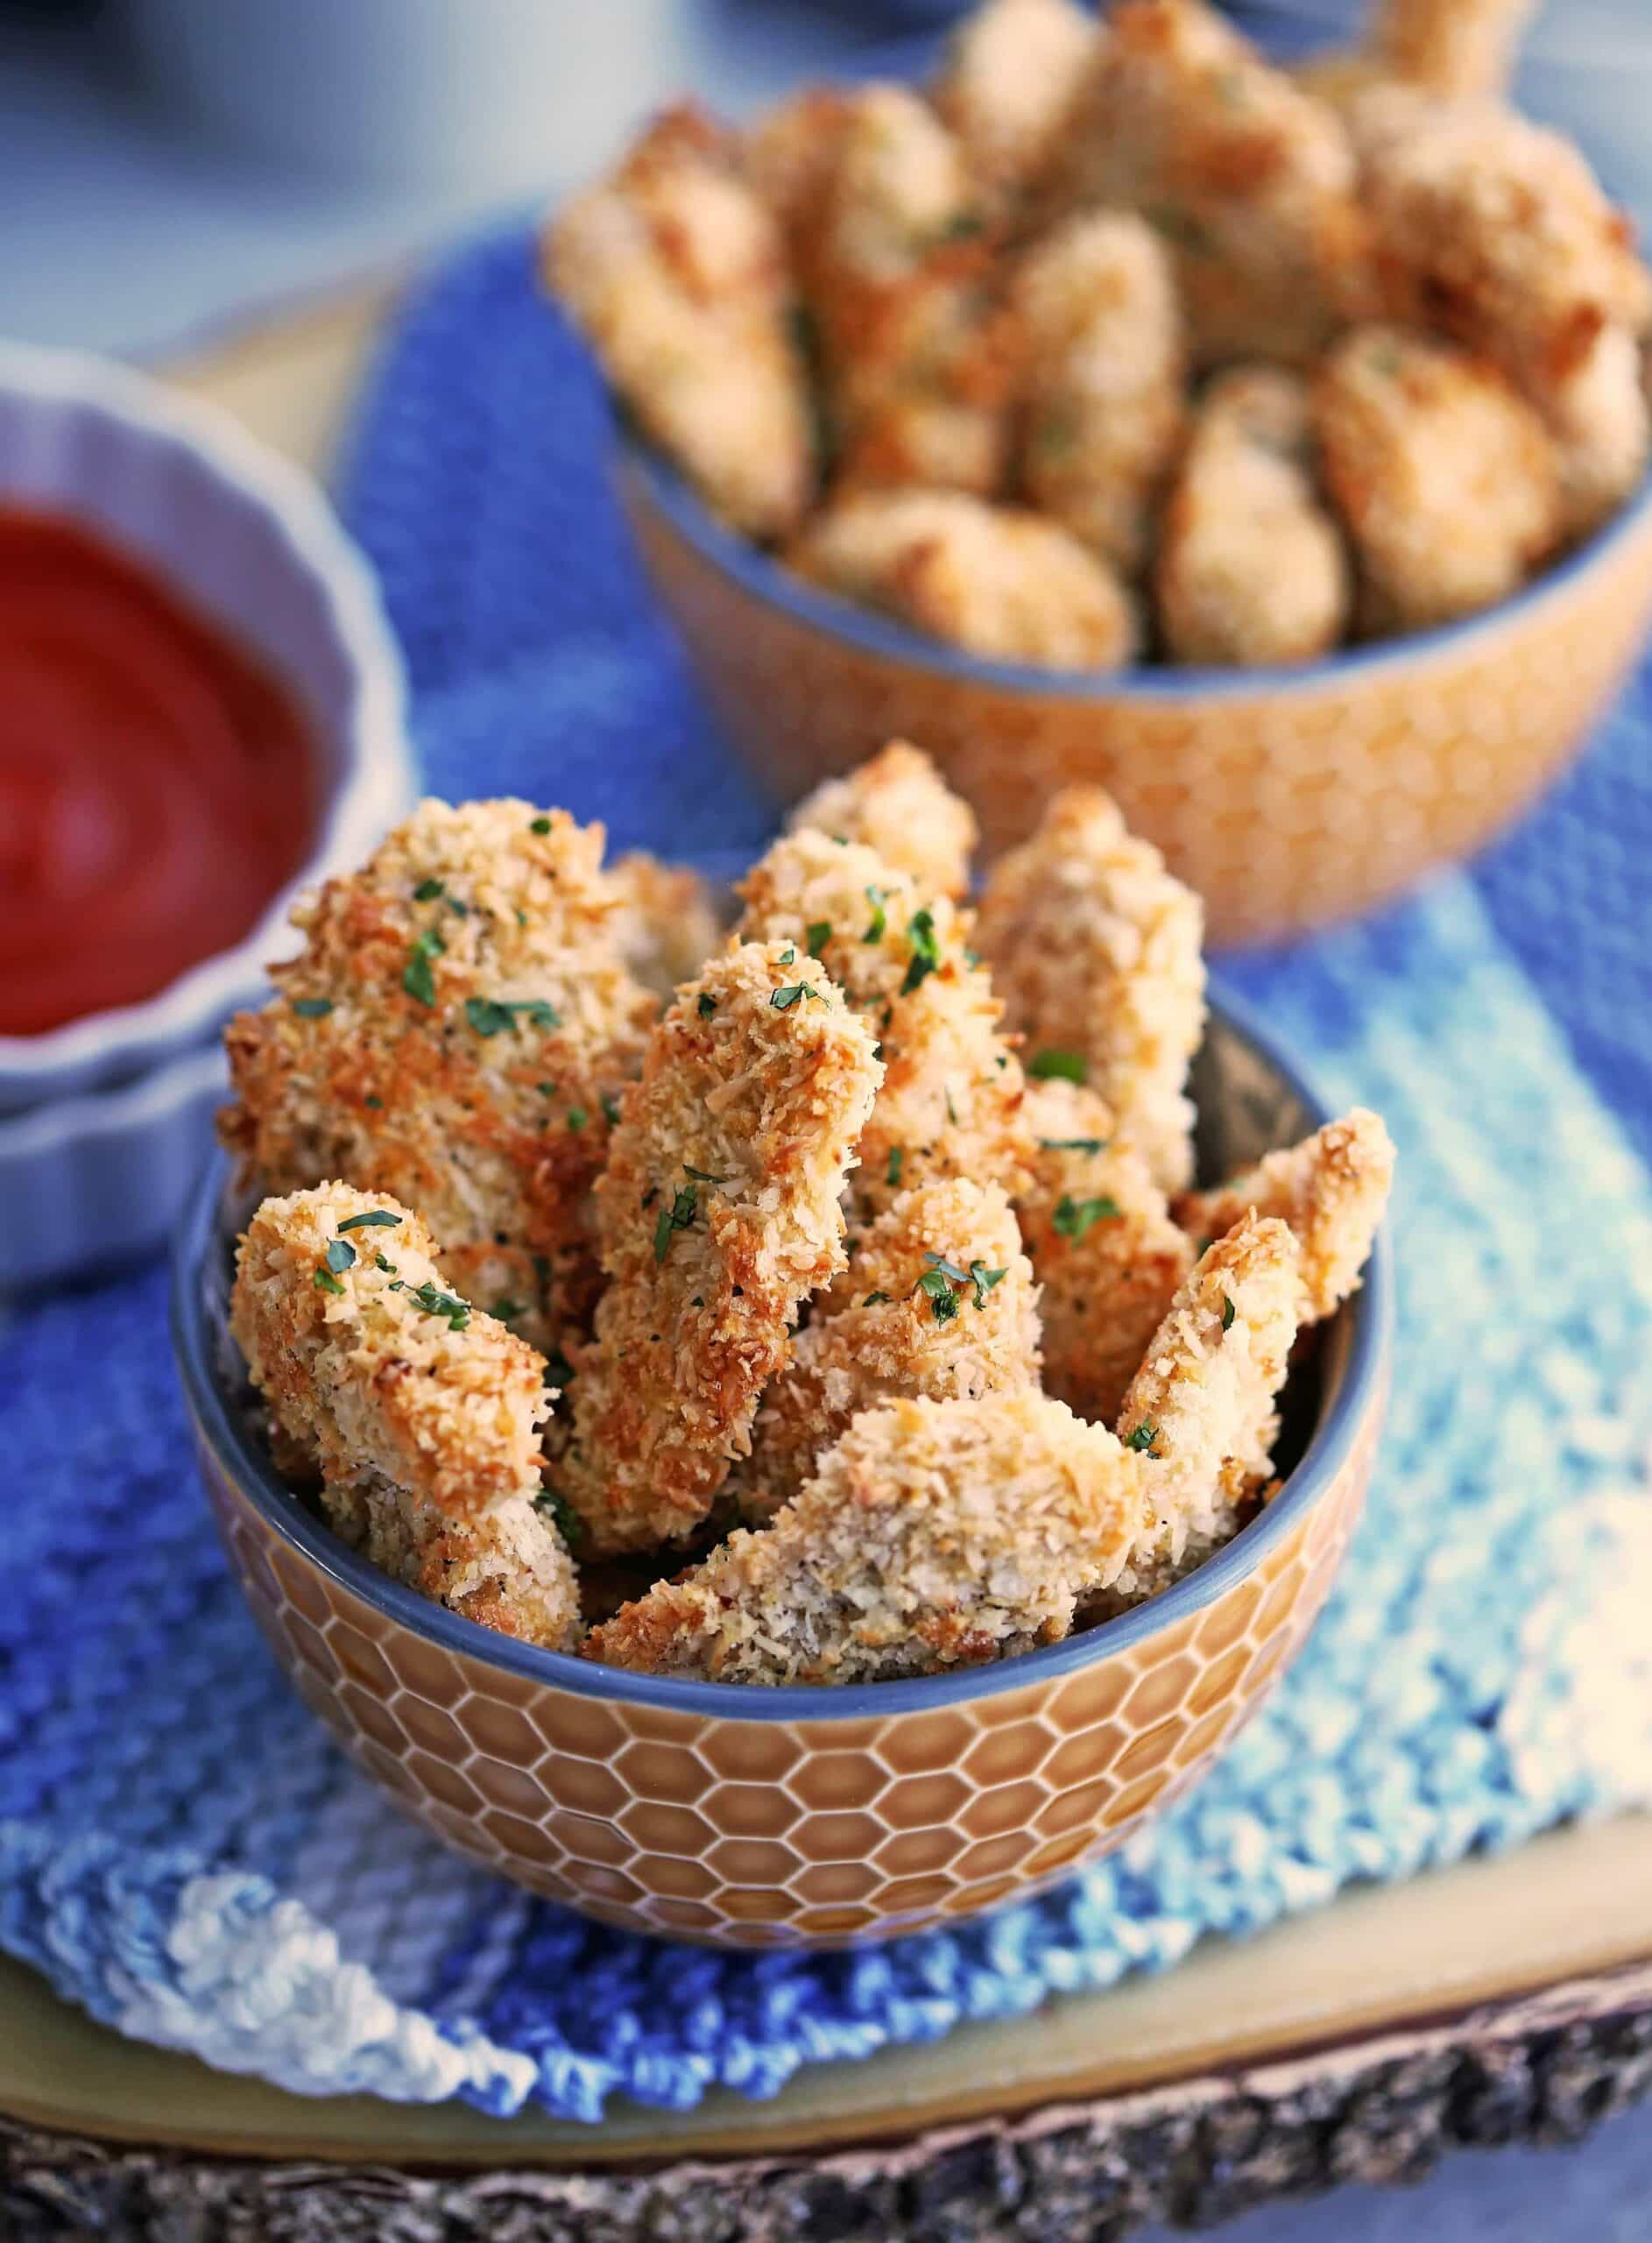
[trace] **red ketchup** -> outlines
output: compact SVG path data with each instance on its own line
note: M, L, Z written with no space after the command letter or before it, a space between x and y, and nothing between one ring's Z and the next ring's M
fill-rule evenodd
M182 600L151 569L67 520L0 508L0 1033L25 1037L155 995L182 972L244 938L304 860L316 818L318 760L305 718L286 690L254 655Z

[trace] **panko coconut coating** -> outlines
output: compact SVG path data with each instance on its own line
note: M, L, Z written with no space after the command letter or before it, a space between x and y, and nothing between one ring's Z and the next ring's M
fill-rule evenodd
M1137 642L1136 618L1129 595L1112 569L1060 526L1025 508L988 506L959 492L913 491L861 492L830 505L815 516L789 551L790 563L801 577L842 597L877 609L931 636L980 656L1056 669L1112 669L1128 662Z
M946 787L928 756L909 743L897 739L843 778L827 781L798 803L787 820L788 831L813 826L837 840L852 840L870 846L925 895L941 895L960 902L970 888L971 858L978 839L978 825L969 803Z
M617 902L611 925L615 945L634 979L657 997L667 998L679 984L695 976L721 938L719 920L706 883L692 868L666 864L646 852L636 852L619 857L608 870Z
M1143 1539L1145 1461L1102 1427L1087 1426L1048 1396L1027 1390L974 1401L901 1400L861 1414L821 1461L817 1474L764 1532L738 1531L701 1566L657 1587L587 1637L584 1655L632 1670L759 1685L867 1682L939 1672L1022 1652L1069 1634L1078 1597L1115 1581Z
M325 1505L338 1532L389 1574L479 1623L555 1649L569 1647L580 1624L573 1568L561 1539L535 1506L541 1497L540 1426L552 1406L543 1358L505 1327L454 1292L423 1221L391 1197L331 1182L260 1205L239 1247L229 1326L286 1447L320 1467Z
M1012 1045L999 1030L1000 1008L988 974L970 955L970 925L944 896L924 897L909 879L862 843L838 843L816 829L801 829L778 840L742 883L744 939L790 942L815 954L876 1038L884 1073L851 1180L851 1224L858 1233L907 1191L928 1181L958 1177L997 1180L1012 1192L1020 1186L1026 1149L1023 1074Z
M1249 1213L1285 1221L1295 1235L1300 1251L1304 1324L1327 1319L1356 1289L1387 1203L1396 1152L1380 1118L1367 1109L1355 1108L1294 1146L1270 1152L1255 1166L1209 1192L1187 1194L1175 1204L1175 1217L1193 1238L1210 1240L1224 1236Z
M234 1101L220 1114L219 1132L245 1184L283 1193L339 1177L416 1207L439 1239L448 1270L465 1296L505 1314L548 1349L582 1325L594 1289L589 1193L604 1157L615 1099L638 1067L655 1001L630 973L613 938L618 892L601 868L604 830L507 798L456 806L427 800L382 844L359 873L330 881L293 909L305 944L298 957L270 969L278 994L261 1012L237 1015L225 1033Z
M1044 1389L1087 1419L1112 1425L1149 1344L1196 1257L1187 1233L1171 1220L1165 1199L1140 1153L1114 1137L1112 1112L1095 1093L1063 1080L1030 1084L1025 1112L1033 1143L1032 1179L1016 1202L1022 1234L1038 1284Z
M1652 439L1640 343L1626 326L1606 324L1577 364L1557 379L1528 378L1526 391L1546 423L1556 448L1564 527L1569 536L1581 538L1605 524L1639 485L1646 473Z
M597 1313L593 1341L577 1354L567 1442L553 1441L552 1482L582 1519L590 1549L602 1553L680 1539L704 1518L736 1458L745 1453L760 1392L785 1362L799 1305L844 1266L843 1185L882 1073L872 1032L800 943L779 941L729 947L681 990L649 1038L640 1080L628 1090L597 1191L606 1287Z
M807 246L819 224L826 195L838 164L853 109L853 96L832 85L808 86L764 112L744 135L743 155L745 174L790 243Z
M1312 444L1306 385L1284 368L1236 369L1215 381L1201 406L1165 510L1155 569L1158 615L1167 646L1177 662L1240 667L1291 664L1313 660L1336 645L1346 631L1352 604L1350 569L1341 534L1318 498L1311 468Z
M1013 1211L1000 1185L957 1179L930 1183L902 1193L859 1238L849 1266L814 1303L809 1323L794 1343L791 1359L766 1391L754 1426L751 1456L735 1468L731 1484L748 1520L760 1523L797 1494L822 1456L862 1410L900 1397L967 1400L1039 1383L1038 1294Z
M787 323L791 289L779 225L740 173L738 144L695 107L686 104L660 117L609 179L575 196L559 212L544 237L544 265L548 284L588 337L610 379L645 430L678 462L712 508L737 528L759 540L779 537L795 527L811 494L815 465L804 371Z
M1380 0L1372 45L1380 66L1396 78L1452 98L1497 97L1507 93L1521 40L1536 7L1536 0Z
M1555 549L1563 527L1555 449L1538 416L1494 366L1398 327L1372 326L1352 330L1327 358L1314 382L1313 413L1324 483L1352 541L1362 579L1368 623L1387 629L1423 629L1479 612L1517 591Z
M1255 1495L1266 1475L1278 1427L1275 1406L1301 1315L1303 1293L1300 1249L1287 1222L1246 1213L1232 1230L1209 1247L1183 1283L1127 1390L1116 1426L1119 1440L1147 1461L1144 1487L1156 1525L1107 1589L1112 1599L1133 1603L1154 1593L1204 1560L1238 1530L1242 1506Z
M1111 211L1076 216L1032 248L1017 274L1016 296L1027 350L1027 386L1022 456L1027 492L1041 507L1128 578L1140 573L1149 550L1156 502L1184 428L1186 379L1183 323L1169 252L1149 223L1133 212Z
M1103 33L1094 14L1068 0L987 0L960 22L949 42L945 61L929 91L935 106L961 143L971 172L994 211L1012 211L1039 185L1051 166L1078 93L1092 66Z
M1069 205L1135 208L1157 225L1175 256L1195 361L1204 366L1256 357L1298 364L1310 362L1365 293L1368 229L1355 196L1356 167L1345 131L1336 113L1268 63L1204 0L1121 0L1064 140L1067 154L1059 185Z
M1078 1079L1097 1091L1113 1114L1118 1136L1138 1151L1162 1190L1183 1190L1191 1179L1191 1107L1185 1092L1187 1072L1204 1033L1203 910L1198 897L1168 873L1157 849L1128 833L1116 805L1100 789L1075 787L1054 796L1034 836L993 865L983 892L977 939L1005 1008L1005 1026L1025 1038L1033 1077Z

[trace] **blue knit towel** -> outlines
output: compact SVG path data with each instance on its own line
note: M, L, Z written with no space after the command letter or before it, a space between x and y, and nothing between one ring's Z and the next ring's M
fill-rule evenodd
M597 2119L611 2092L682 2108L715 2083L768 2095L801 2064L862 2055L1175 1961L1205 1932L1245 1933L1339 1889L1519 1840L1564 1815L1652 1795L1652 1688L1628 1687L1652 1597L1652 1509L1636 1490L1652 1421L1652 1049L1642 867L1652 859L1652 699L1644 683L1561 794L1484 865L1368 924L1227 969L1339 1100L1381 1108L1399 1143L1400 1346L1392 1426L1367 1519L1324 1619L1268 1710L1167 1823L1044 1900L860 1956L726 1957L600 1930L459 1864L380 1801L286 1691L225 1574L194 1477L167 1353L160 1271L18 1309L0 1343L0 1442L9 1467L11 1576L28 1589L0 1603L0 1942L124 2031L313 2093L351 2090ZM582 358L534 294L524 242L487 241L441 276L402 321L359 433L348 497L407 649L428 781L449 796L511 790L607 818L615 838L688 853L757 849L773 817L724 752L675 647L651 612L602 480L605 417Z

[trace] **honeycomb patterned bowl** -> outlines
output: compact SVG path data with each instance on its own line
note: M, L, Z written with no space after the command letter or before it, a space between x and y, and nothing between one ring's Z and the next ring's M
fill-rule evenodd
M1652 614L1652 483L1592 541L1512 600L1465 622L1288 669L1058 672L971 657L805 584L717 521L660 457L622 432L617 454L618 490L654 587L681 634L720 721L750 766L787 802L900 736L922 745L976 808L989 854L1025 838L1053 790L1077 782L1098 782L1205 901L1211 939L1218 945L1281 937L1368 909L1438 864L1471 854L1528 804L1580 747L1627 676Z
M1289 1664L1324 1603L1361 1504L1384 1411L1392 1279L1380 1239L1362 1291L1324 1333L1316 1365L1293 1375L1287 1394L1286 1484L1268 1510L1204 1566L1147 1604L1064 1642L998 1665L886 1685L772 1689L642 1676L517 1644L420 1599L345 1547L281 1484L266 1456L226 1319L238 1206L219 1161L202 1183L179 1241L174 1334L212 1510L235 1575L281 1667L360 1766L437 1838L536 1892L611 1925L731 1947L823 1946L907 1933L1023 1896L1122 1843L1196 1782ZM1197 1071L1203 1171L1213 1175L1319 1124L1324 1110L1256 1028L1227 1010L1215 1015Z

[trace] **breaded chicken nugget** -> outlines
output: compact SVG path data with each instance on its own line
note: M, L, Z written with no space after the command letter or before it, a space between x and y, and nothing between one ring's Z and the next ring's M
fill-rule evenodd
M357 874L331 881L293 911L306 943L299 957L271 969L279 994L261 1012L237 1015L225 1036L234 1099L218 1129L245 1182L284 1192L337 1176L415 1206L438 1237L454 1283L551 1348L588 1313L594 1282L589 1192L604 1156L614 1098L638 1067L654 1001L628 973L612 938L617 893L601 869L604 831L509 799L456 806L429 800L387 838Z
M609 179L572 198L548 225L542 249L546 279L589 340L606 373L649 435L674 457L712 507L737 528L756 538L774 538L794 528L809 501L814 478L813 440L803 368L788 328L789 284L779 226L741 174L736 144L700 111L686 104L658 117Z
M391 1198L329 1183L260 1205L241 1243L231 1305L231 1330L287 1444L320 1464L325 1505L341 1533L394 1576L477 1622L534 1642L566 1648L578 1630L578 1600L573 1569L562 1542L533 1506L541 1495L539 1426L552 1404L542 1357L505 1327L451 1291L424 1222Z
M1253 368L1230 372L1213 384L1201 406L1165 512L1154 572L1158 611L1166 644L1175 659L1185 663L1261 666L1309 662L1338 643L1348 626L1352 593L1349 566L1340 532L1316 494L1307 390L1300 378L1282 369Z
M1396 1153L1381 1119L1367 1109L1355 1108L1293 1147L1270 1151L1257 1166L1207 1192L1187 1194L1175 1204L1174 1214L1185 1231L1197 1240L1222 1238L1249 1212L1288 1222L1298 1242L1304 1295L1302 1321L1310 1323L1328 1318L1357 1287L1387 1201Z
M1067 153L1060 184L1069 205L1136 208L1158 226L1174 251L1194 357L1203 366L1245 357L1308 364L1365 294L1368 230L1355 197L1355 163L1338 115L1274 67L1203 0L1122 0L1063 139Z
M1118 1421L1119 1438L1147 1461L1143 1487L1156 1524L1109 1588L1117 1600L1140 1602L1198 1563L1236 1531L1241 1505L1265 1475L1277 1431L1274 1400L1283 1383L1303 1297L1300 1252L1294 1234L1285 1222L1246 1213L1232 1231L1210 1247L1184 1281L1129 1387Z
M1380 0L1372 43L1378 60L1394 77L1453 98L1503 96L1512 79L1520 41L1535 8L1535 0Z
M1640 350L1634 336L1623 325L1607 324L1573 369L1556 382L1528 378L1526 392L1545 421L1556 446L1564 527L1569 536L1582 537L1604 524L1638 486L1646 472L1652 439Z
M1033 1075L1085 1079L1112 1109L1119 1137L1140 1153L1161 1189L1183 1189L1191 1178L1191 1107L1183 1086L1204 1030L1203 909L1198 898L1167 871L1158 850L1129 834L1115 805L1100 789L1074 787L1054 796L1034 836L993 865L983 892L977 940L1004 1005L1006 1028L1026 1037Z
M952 34L941 71L929 89L934 104L963 147L969 169L995 213L1013 210L1043 177L1058 149L1064 126L1095 58L1103 32L1094 16L1067 0L986 0L964 18Z
M1325 485L1350 535L1362 576L1366 623L1380 630L1421 629L1479 611L1515 591L1554 549L1562 528L1555 449L1536 414L1493 365L1399 328L1367 327L1354 330L1328 356L1313 385L1313 414Z
M826 194L839 161L853 106L852 96L835 85L810 85L764 111L747 130L743 141L744 170L749 181L791 242L806 242L818 225Z
M638 982L659 997L667 997L680 983L695 976L720 941L720 923L705 881L691 868L667 864L644 851L621 856L608 869L618 902L611 923L612 938L625 964Z
M1023 473L1034 503L1128 577L1139 574L1149 549L1154 509L1183 428L1186 374L1183 325L1169 253L1148 222L1131 211L1076 216L1031 250L1016 277L1016 300L1027 346L1028 389L1023 435Z
M861 1411L894 1397L971 1398L1038 1383L1039 1321L1032 1267L1024 1254L1014 1213L999 1185L958 1180L929 1183L904 1193L861 1235L849 1267L815 1303L809 1324L794 1342L791 1359L766 1391L754 1425L751 1457L735 1468L731 1484L747 1518L759 1523L795 1496L825 1452Z
M778 840L742 883L744 939L790 941L815 953L878 1039L885 1072L851 1181L851 1223L858 1230L918 1183L955 1177L996 1179L1013 1193L1021 1178L1026 1149L1022 1070L999 1026L1000 1009L986 973L968 955L970 924L944 897L923 898L910 881L864 844L838 844L816 829L801 829Z
M868 492L827 506L789 549L789 563L806 579L967 651L992 658L1060 669L1114 669L1128 662L1135 647L1136 621L1130 597L1110 568L1060 526L1025 509L988 506L959 492Z
M1095 1093L1056 1079L1030 1085L1024 1114L1033 1136L1032 1181L1016 1203L1022 1233L1038 1283L1045 1390L1090 1421L1112 1423L1132 1378L1195 1256L1189 1237L1170 1218L1165 1199L1138 1151L1113 1140L1112 1112Z
M815 1476L764 1532L738 1531L704 1563L629 1606L586 1638L585 1655L637 1670L763 1685L880 1680L989 1661L1059 1639L1070 1631L1077 1596L1114 1578L1143 1534L1143 1461L1035 1390L971 1401L902 1400L862 1414L821 1461Z
M872 1033L800 944L787 941L730 947L681 990L650 1037L640 1081L628 1090L597 1191L606 1288L597 1313L594 1341L578 1355L569 1443L554 1461L553 1481L583 1518L592 1550L606 1553L681 1537L706 1514L734 1459L745 1453L760 1391L785 1361L798 1305L844 1265L841 1192L881 1074Z
M978 826L970 804L946 787L928 756L907 741L895 740L840 779L825 782L798 804L787 820L788 831L812 825L837 840L852 840L870 846L894 869L909 876L921 893L960 901L969 890L971 860L978 839Z

